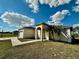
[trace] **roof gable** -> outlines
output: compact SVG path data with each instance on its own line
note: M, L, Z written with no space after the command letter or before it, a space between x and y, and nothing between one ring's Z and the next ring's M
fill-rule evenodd
M45 25L49 26L47 23L43 22L36 25L37 26L41 25Z

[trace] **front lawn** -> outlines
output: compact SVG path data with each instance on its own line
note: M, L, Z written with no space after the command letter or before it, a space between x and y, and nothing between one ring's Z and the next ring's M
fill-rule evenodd
M6 51L10 48L11 48L11 41L9 40L5 40L7 41L0 41L0 57L5 54Z
M8 49L4 49L3 47L3 49L7 51L7 52L3 54L6 54L1 57L3 58L0 58L1 59L79 59L79 45L74 45L60 42L56 42L48 41L50 42L46 41L48 42L39 42L27 44L21 46L11 47L11 49L8 43L7 46L8 44ZM5 45L5 43L2 44L5 46L0 46L2 47L6 46Z
M74 33L74 38L77 39L79 39L79 35L75 34Z
M0 34L0 38L11 37L17 37L17 35L10 34L6 34L2 33L4 34Z

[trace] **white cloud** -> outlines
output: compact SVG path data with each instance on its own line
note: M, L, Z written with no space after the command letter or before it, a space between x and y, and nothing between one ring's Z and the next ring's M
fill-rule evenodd
M29 5L30 8L34 9L32 11L36 13L39 10L39 3L41 4L48 4L50 7L56 7L60 5L63 5L63 4L68 4L71 0L26 0L26 1ZM40 2L38 3L38 2Z
M14 26L18 28L26 26L30 26L34 25L34 19L28 17L18 13L10 12L4 12L6 13L2 14L0 18L5 22L9 24L10 26Z
M72 11L79 12L79 0L76 0L75 4L77 5L73 7L72 10Z
M56 7L60 5L67 4L72 0L51 0L51 2L47 4L51 5L49 6L51 7L53 6Z
M76 0L76 3L74 4L79 4L79 0Z
M29 5L29 7L33 9L32 12L36 13L39 9L38 0L26 0L26 1Z
M65 16L70 14L69 11L70 10L61 10L63 11L59 11L54 14L55 15L50 16L50 17L52 21L48 22L51 23L52 26L53 24L56 25L61 25L61 20L63 20Z
M79 5L78 5L74 7L73 6L73 11L78 12L79 12Z
M46 22L50 25L57 25L55 26L64 25L60 22L58 21L56 22L50 21Z
M79 27L79 22L78 24L74 24L73 27L73 28L78 27Z

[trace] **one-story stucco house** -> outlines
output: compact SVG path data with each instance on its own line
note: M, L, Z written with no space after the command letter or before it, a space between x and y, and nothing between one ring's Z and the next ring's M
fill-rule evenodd
M38 24L34 27L36 28L30 27L26 27L19 30L19 38L28 38L26 39L30 38L28 39L33 38L37 39L36 40L40 39L41 40L48 40L61 41L68 42L72 42L71 32L72 33L71 27L55 26L52 26L45 23L41 23L39 24Z

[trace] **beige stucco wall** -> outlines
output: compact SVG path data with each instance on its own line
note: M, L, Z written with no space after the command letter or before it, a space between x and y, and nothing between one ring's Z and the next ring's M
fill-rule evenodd
M49 32L47 31L48 27L47 25L39 25L37 26L36 27L36 34L35 35L37 36L34 36L38 39L42 39L45 40L43 39L49 40ZM42 28L40 30L37 28Z
M24 38L28 39L35 38L35 29L31 29L27 28L25 29L21 29L19 32L19 37L17 38Z
M61 33L59 36L57 32L54 32L50 34L50 39L54 40L67 42L71 42L71 36L70 32L71 34L70 29L66 29L66 31L61 31L66 35L68 36L66 37Z
M46 40L49 40L49 34L50 36L49 32L48 28L50 28L46 25L42 25L43 29L44 34L43 32L43 38L44 36Z
M60 41L71 42L71 36L70 31L71 33L70 29L66 29L64 30L63 28L62 32L68 35L68 38L66 38L63 34L62 36L61 32L59 36L58 33L54 31L52 34L52 31L49 35L49 30L47 30L49 26L45 25L40 25L36 26L36 30L35 34L36 32L35 36L36 34L35 38L38 39L40 37L40 39L45 39L49 40L50 39ZM39 26L41 28L42 29L38 31ZM41 34L42 35L40 35L40 34ZM39 37L38 38L38 36L39 36Z
M33 29L24 29L24 38L35 38L35 30Z
M49 40L49 32L47 31L45 31L45 36L46 40Z
M72 42L70 29L67 29L65 33L67 37L67 38L61 34L61 41L70 42Z
M52 31L54 32L52 33L50 33L50 39L57 40L61 39L60 38L60 37L57 32Z

